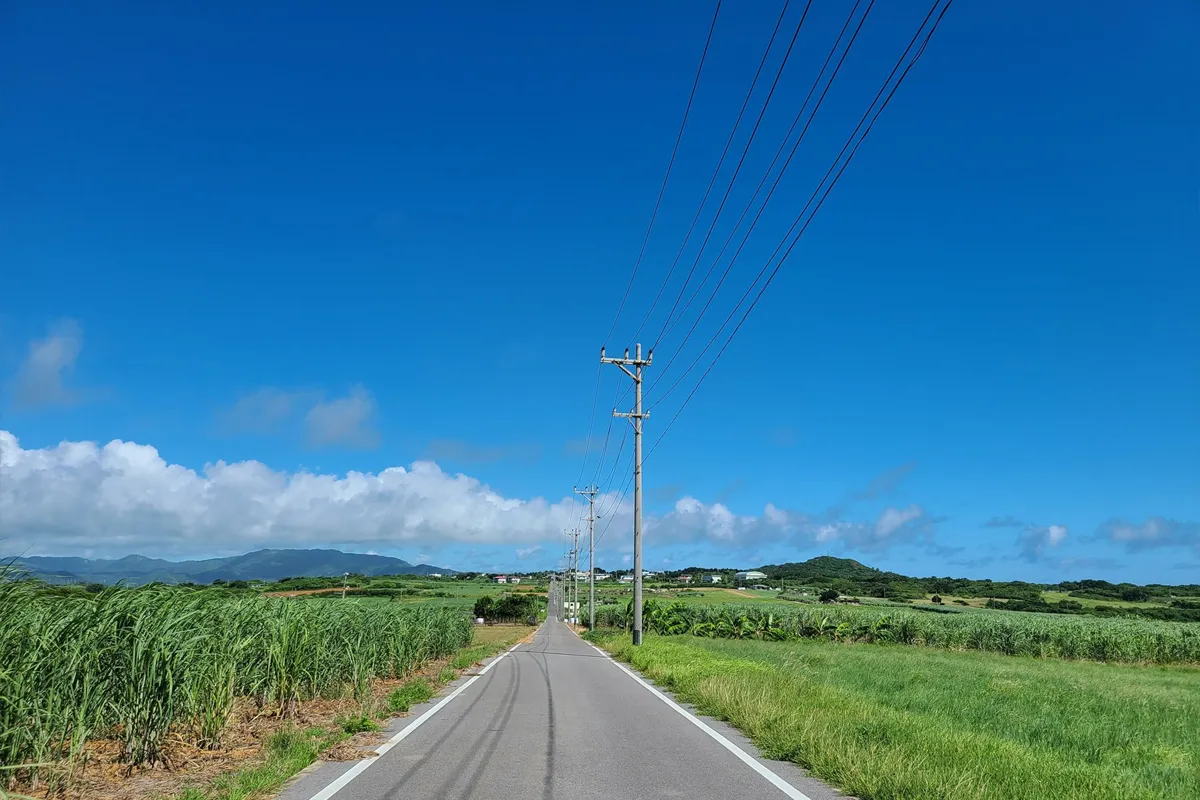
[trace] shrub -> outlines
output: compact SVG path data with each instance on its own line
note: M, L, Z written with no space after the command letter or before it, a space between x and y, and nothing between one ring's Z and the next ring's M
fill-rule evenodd
M351 716L338 718L335 721L344 732L351 735L363 732L372 732L381 730L381 726L369 716L365 714L359 714Z
M837 590L830 588L822 591L819 596L820 603L829 603L836 602L840 595Z
M407 712L411 705L422 703L430 699L433 695L432 689L424 679L415 679L392 691L388 696L387 701L389 710L393 712Z

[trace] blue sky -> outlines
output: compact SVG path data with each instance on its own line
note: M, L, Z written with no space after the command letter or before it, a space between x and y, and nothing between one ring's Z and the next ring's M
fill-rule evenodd
M625 313L604 341L639 252L711 18L711 5L656 2L599 4L295 4L127 4L119 14L86 3L10 9L0 52L0 377L0 533L8 549L49 554L203 556L274 546L341 546L466 568L521 569L555 565L578 514L570 489L594 476L605 491L601 564L620 568L630 549L627 445L616 422L603 465L598 459L620 374L605 367L590 428L599 347L629 344L680 246L782 5L724 5L676 162ZM1050 580L1089 577L1177 583L1200 581L1200 202L1198 13L1193 3L1169 0L1148 11L1117 3L1018 3L955 6L736 339L646 464L647 566L754 565L830 553L909 573ZM875 6L813 126L709 313L666 374L691 318L661 341L647 378L671 384L750 285L929 7L908 2ZM815 1L709 247L724 240L779 143L852 3ZM649 448L708 362L704 360L645 422ZM804 4L792 3L766 69L772 74ZM672 300L700 243L696 234L664 295ZM665 299L640 338L649 344L665 316Z

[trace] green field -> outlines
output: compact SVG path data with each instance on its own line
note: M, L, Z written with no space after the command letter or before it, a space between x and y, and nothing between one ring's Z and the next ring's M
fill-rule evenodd
M973 650L1000 654L1125 663L1200 664L1200 627L1193 623L1164 622L1134 618L1109 618L970 609L932 608L928 611L899 607L778 603L706 605L678 602L662 603L650 599L643 608L643 623L647 631L663 634L686 634L709 638L784 640L814 639L850 643L898 644L953 650ZM627 628L630 616L628 603L599 607L596 617L598 627Z
M648 635L642 647L634 649L626 636L598 633L605 647L703 712L727 720L745 732L769 757L794 761L829 782L865 800L933 798L1127 800L1200 797L1200 669L1072 662L894 646L844 645L821 641L775 642L715 640L693 637Z
M119 739L121 760L131 768L161 762L166 743L180 737L202 749L218 749L236 700L244 697L266 715L289 718L299 702L314 698L368 697L375 677L399 678L428 660L447 656L472 640L471 617L459 607L322 600L301 602L221 590L158 586L105 589L98 593L52 588L30 581L6 581L0 573L0 764L9 768L7 777L37 782L69 781L91 738Z

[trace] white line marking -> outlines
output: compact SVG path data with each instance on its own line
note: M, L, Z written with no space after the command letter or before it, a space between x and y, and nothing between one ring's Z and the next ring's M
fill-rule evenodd
M604 650L591 643L586 643L658 698L721 745L749 767L757 772L785 795L793 800L812 800L804 794L727 738L624 665L614 659Z
M328 800L378 760L382 756L408 736L490 670L496 664L518 648L520 642L485 665L481 670L449 694L375 750L376 755L357 762L349 769L311 798L311 800Z

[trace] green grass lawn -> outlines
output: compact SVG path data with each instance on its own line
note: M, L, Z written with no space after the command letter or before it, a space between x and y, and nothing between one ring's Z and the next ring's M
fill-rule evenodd
M977 798L982 800L1200 798L1200 668L1097 664L878 645L840 645L821 641L771 642L650 636L635 650L624 636L604 639L605 647L700 709L740 727L770 758L789 759L863 800L907 800Z

